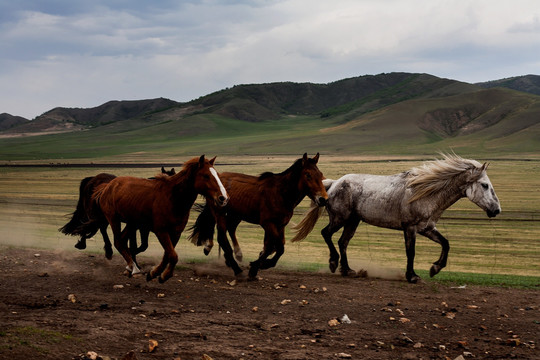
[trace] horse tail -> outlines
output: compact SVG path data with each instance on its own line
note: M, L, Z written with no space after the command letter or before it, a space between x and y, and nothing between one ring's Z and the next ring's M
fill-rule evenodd
M316 203L312 201L311 208L301 221L296 225L292 226L293 229L296 230L296 235L290 241L295 242L302 240L307 237L307 236L313 229L317 221L322 214L325 208L323 207L319 207Z
M64 234L69 235L81 235L78 231L78 229L82 224L87 222L89 219L84 207L84 190L87 185L94 177L86 177L81 181L79 191L79 198L77 203L76 210L70 215L72 216L70 221L60 228L58 230Z
M215 224L216 224L214 216L210 209L207 205L195 204L195 210L200 213L196 220L194 225L190 229L192 232L188 239L194 244L198 246L204 245L207 240L213 239Z

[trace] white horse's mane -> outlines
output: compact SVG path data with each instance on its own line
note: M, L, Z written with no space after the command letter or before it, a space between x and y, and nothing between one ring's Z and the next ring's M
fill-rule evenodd
M443 159L425 162L422 166L410 169L408 173L407 186L411 188L413 192L410 202L438 193L452 184L458 176L469 170L485 170L477 160L465 159L453 153L451 154L441 154Z

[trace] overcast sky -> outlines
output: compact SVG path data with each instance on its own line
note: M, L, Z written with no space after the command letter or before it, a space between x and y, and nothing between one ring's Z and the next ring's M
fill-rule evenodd
M127 100L163 97L178 101L188 101L218 90L240 84L284 81L326 83L350 77L400 71L429 73L433 75L472 83L528 74L540 74L540 6L537 0L353 0L230 1L114 0L0 0L0 111L31 119L55 107L94 107L110 100Z

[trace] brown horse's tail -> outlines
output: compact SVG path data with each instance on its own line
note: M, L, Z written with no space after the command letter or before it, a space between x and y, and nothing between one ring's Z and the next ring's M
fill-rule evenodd
M216 224L214 216L210 209L207 205L195 204L195 210L200 213L196 220L194 225L188 230L192 231L188 238L192 243L198 246L201 246L205 244L207 240L213 239L215 224Z
M319 207L316 203L312 201L311 208L301 221L296 225L292 227L296 231L296 235L291 239L292 242L296 242L302 240L307 237L307 236L313 229L317 221L322 214L325 208L323 207Z
M70 215L72 216L70 221L60 228L58 230L64 234L69 235L83 235L79 233L79 227L85 223L89 220L86 212L84 206L84 190L88 183L94 177L86 177L81 181L79 191L79 198L77 203L76 210Z

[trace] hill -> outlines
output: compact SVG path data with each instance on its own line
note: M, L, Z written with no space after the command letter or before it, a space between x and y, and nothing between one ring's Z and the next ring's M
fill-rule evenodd
M86 129L100 126L137 117L146 116L154 112L164 110L180 104L178 102L162 98L157 99L126 101L110 101L97 107L87 109L79 108L67 108L57 107L37 117L32 121L21 122L3 132L6 134L17 134L30 133L34 134L47 133L67 132Z
M244 84L213 93L187 103L179 103L165 99L133 101L113 101L91 109L76 109L56 108L28 123L0 132L4 137L0 143L0 160L79 158L99 158L134 154L151 157L206 153L225 154L300 154L306 151L347 154L432 154L437 151L452 149L464 153L499 155L518 154L537 154L540 140L540 96L502 87L488 88L424 74L390 73L350 78L326 84L296 83ZM36 137L5 138L16 132L50 134Z
M524 76L513 77L497 80L496 80L475 84L483 88L502 87L533 94L540 95L540 76L536 75L528 75Z
M3 131L18 127L28 123L28 120L25 118L17 116L14 116L6 113L2 113L1 115L0 113L0 131Z

